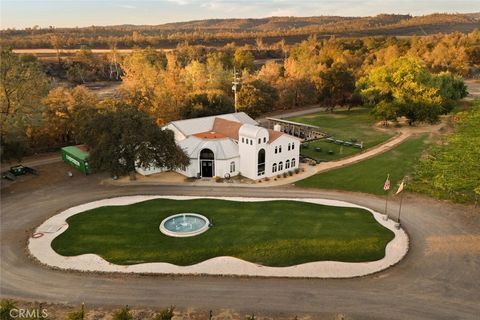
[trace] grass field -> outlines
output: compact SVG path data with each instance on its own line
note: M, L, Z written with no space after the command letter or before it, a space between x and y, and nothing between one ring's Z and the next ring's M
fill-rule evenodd
M397 185L402 179L406 175L411 173L425 146L426 134L409 140L389 151L364 161L342 168L318 174L296 183L299 187L334 189L362 192L381 195L386 194L383 190L383 184L388 174L390 174L392 187L391 192L393 192Z
M167 262L179 265L190 265L218 256L231 256L268 266L289 266L308 262L329 260L354 262L379 260L384 257L386 244L395 237L392 232L379 224L368 211L357 208L334 207L293 201L240 202L206 199L184 200L156 199L126 206L110 206L98 208L68 218L69 228L52 242L53 249L58 253L65 256L72 256L89 253L97 254L113 263L126 265L147 262ZM164 235L159 230L159 225L164 218L173 214L184 212L194 212L202 214L214 223L214 227L197 236L186 238L175 238Z
M364 148L369 148L385 141L392 137L392 134L387 133L376 130L372 127L376 120L370 114L369 109L363 108L356 108L351 110L340 110L332 112L323 112L296 117L289 118L288 120L315 125L317 126L337 139L344 140L349 140L354 139L364 144ZM324 140L314 141L309 143L309 149L303 149L301 152L304 156L315 159L334 160L357 153L361 152L361 149L344 146L340 154L340 146L326 143ZM323 151L319 153L315 151L315 147L321 147ZM330 149L334 151L333 155L327 154Z

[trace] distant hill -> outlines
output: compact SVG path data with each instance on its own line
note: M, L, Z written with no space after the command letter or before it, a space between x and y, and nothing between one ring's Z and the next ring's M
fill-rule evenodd
M256 39L260 38L267 44L284 40L288 43L293 43L301 41L313 34L320 38L335 36L341 37L388 36L421 36L440 33L463 32L469 32L480 27L480 12L463 14L447 14L439 13L422 16L388 14L366 17L319 16L311 17L272 17L256 19L210 19L193 21L169 23L158 25L133 25L95 26L79 28L49 28L13 30L9 29L0 31L0 44L18 48L52 48L52 37L61 38L62 48L77 48L84 45L94 48L108 48L113 41L120 48L130 48L136 46L151 46L161 48L173 48L178 44L187 41L191 44L210 46L221 46L234 41L237 45L254 44Z

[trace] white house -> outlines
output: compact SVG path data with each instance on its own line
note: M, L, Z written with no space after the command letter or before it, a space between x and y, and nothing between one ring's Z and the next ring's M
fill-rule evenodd
M163 127L174 132L176 142L186 153L190 159L190 164L185 168L176 171L188 177L225 177L239 175L255 180L267 177L272 177L299 167L300 139L278 131L259 127L258 123L243 112L233 113L171 122ZM162 171L161 168L149 167L151 168L136 168L140 174L147 175Z

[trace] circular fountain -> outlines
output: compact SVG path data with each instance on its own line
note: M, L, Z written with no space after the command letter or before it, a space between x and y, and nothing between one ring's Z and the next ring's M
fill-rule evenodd
M168 217L163 220L160 225L160 231L166 235L174 237L186 237L195 236L201 234L209 229L210 223L208 219L204 216L199 214L193 213L180 213Z

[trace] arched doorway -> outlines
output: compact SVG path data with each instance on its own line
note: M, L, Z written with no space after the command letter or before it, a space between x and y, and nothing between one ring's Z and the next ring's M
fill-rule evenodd
M200 164L201 176L204 177L213 177L215 171L214 166L214 154L212 150L205 148L207 149L203 149L200 153Z
M257 175L260 176L265 174L265 149L260 149L258 153L258 166Z

